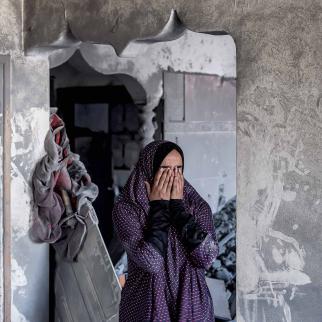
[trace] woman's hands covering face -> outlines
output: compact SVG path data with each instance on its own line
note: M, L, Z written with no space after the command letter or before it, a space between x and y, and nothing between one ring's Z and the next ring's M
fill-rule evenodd
M166 169L160 168L156 174L153 182L152 189L150 185L146 180L145 183L146 187L149 198L150 201L155 200L169 200L171 195L171 189L173 184L174 178L174 172L169 168Z
M182 172L177 168L172 169L170 168L160 168L155 176L153 184L151 189L150 185L146 180L145 183L146 187L149 198L150 201L155 200L183 199L183 194L184 178Z
M174 171L174 175L175 175L171 192L171 194L170 198L173 199L182 199L183 197L184 178L182 173L177 169L179 168L175 168Z

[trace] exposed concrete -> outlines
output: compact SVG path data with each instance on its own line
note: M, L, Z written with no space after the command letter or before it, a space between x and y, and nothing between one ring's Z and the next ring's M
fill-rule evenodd
M13 52L17 52L21 51L23 46L22 23L22 2L18 0L1 0L1 11L0 28L1 32L0 37L0 52L3 53Z
M44 137L48 127L49 107L49 66L48 61L41 58L27 58L23 56L22 12L23 14L22 1L18 0L2 0L0 18L0 55L9 56L8 69L4 76L5 101L3 130L0 134L2 147L1 156L5 163L3 177L1 172L0 191L5 191L4 208L1 212L0 230L4 232L4 244L0 244L0 252L4 254L4 260L0 265L1 280L0 293L0 321L48 321L48 245L41 245L35 244L29 239L28 231L33 209L30 179L36 161L43 153L43 145ZM2 142L3 131L6 139Z
M12 116L11 121L12 135L11 158L11 210L12 232L12 278L11 283L13 300L12 305L12 321L46 321L48 317L48 285L49 281L48 270L49 265L48 244L36 244L31 241L28 234L30 220L34 211L31 184L31 177L36 163L43 154L43 143L49 124L49 109L48 105L49 95L49 67L47 61L22 57L16 57L12 62L12 86L11 90Z
M82 57L91 68L104 75L121 74L129 75L137 80L146 93L146 102L141 107L141 114L142 124L140 131L143 146L152 141L155 130L152 120L155 114L153 111L158 104L163 94L163 70L171 70L179 72L202 73L216 75L220 77L236 78L236 51L234 42L229 35L214 36L190 31L180 24L174 11L172 12L168 22L160 33L166 36L168 29L173 30L172 34L178 36L171 26L176 26L180 31L180 37L174 40L160 42L153 39L143 42L131 41L123 51L122 57L118 56L111 45L101 45L88 42L84 43L78 41L72 42L68 40L74 39L74 35L70 33L61 38L58 50L55 42L50 44L29 49L27 55L48 57L51 68L56 67L70 59L76 63L79 58L73 60L75 54Z
M1 216L0 243L0 263L8 263L8 258L10 258L10 253L4 251L7 246L7 242L10 236L7 236L8 226L10 232L10 223L2 214L7 213L9 200L8 199L8 189L4 187L6 186L4 173L8 172L9 164L9 160L5 157L4 150L5 146L9 146L8 139L8 132L5 120L8 120L9 116L5 112L8 101L8 93L9 87L4 84L8 82L9 77L10 63L8 57L0 56L0 132L0 155L1 153L0 162L0 212ZM4 314L4 306L7 301L4 297L6 288L4 275L10 275L10 265L8 270L5 265L1 264L0 267L0 320L3 320Z
M58 88L85 86L108 86L106 85L116 86L120 85L125 86L132 98L135 104L139 104L142 105L146 103L146 94L142 86L132 77L125 74L109 75L100 74L88 65L79 52L76 52L67 62L55 68L51 68L50 74L55 77L54 86L55 86L54 91Z

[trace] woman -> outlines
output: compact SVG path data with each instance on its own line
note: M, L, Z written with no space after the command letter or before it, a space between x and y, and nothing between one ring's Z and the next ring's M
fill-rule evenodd
M160 140L149 143L141 152L139 159L113 209L113 220L117 234L127 253L128 259L128 277L122 290L119 314L119 321L204 321L214 321L214 309L210 293L205 280L205 271L218 256L218 245L214 229L211 208L183 176L184 162L184 156L180 147L172 142Z

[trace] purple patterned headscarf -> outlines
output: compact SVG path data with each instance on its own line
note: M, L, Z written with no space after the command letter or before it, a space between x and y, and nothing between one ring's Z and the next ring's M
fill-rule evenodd
M138 161L120 195L116 201L114 207L114 217L118 216L118 212L126 211L130 208L132 209L131 213L136 213L141 224L145 226L145 221L149 208L149 200L144 181L148 181L151 185L153 181L153 162L155 154L159 145L171 141L162 140L158 140L150 143L141 150ZM210 207L207 203L198 193L186 179L184 179L183 197L185 208L197 219L202 212L203 214L202 218L207 218L211 221L211 212ZM202 228L209 229L209 222L199 222ZM215 237L215 233L213 229L213 237ZM203 216L207 214L210 216Z

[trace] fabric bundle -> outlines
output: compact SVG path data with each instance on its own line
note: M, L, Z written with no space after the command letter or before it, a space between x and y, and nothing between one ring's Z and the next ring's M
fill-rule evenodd
M59 254L67 260L72 261L77 260L77 256L85 240L87 229L86 218L90 218L94 223L98 222L92 203L98 196L98 187L91 180L84 165L79 159L79 155L71 152L64 121L55 113L50 116L50 129L47 134L45 140L45 148L46 154L36 165L32 178L34 201L38 211L36 211L31 228L31 236L35 241L51 243Z

